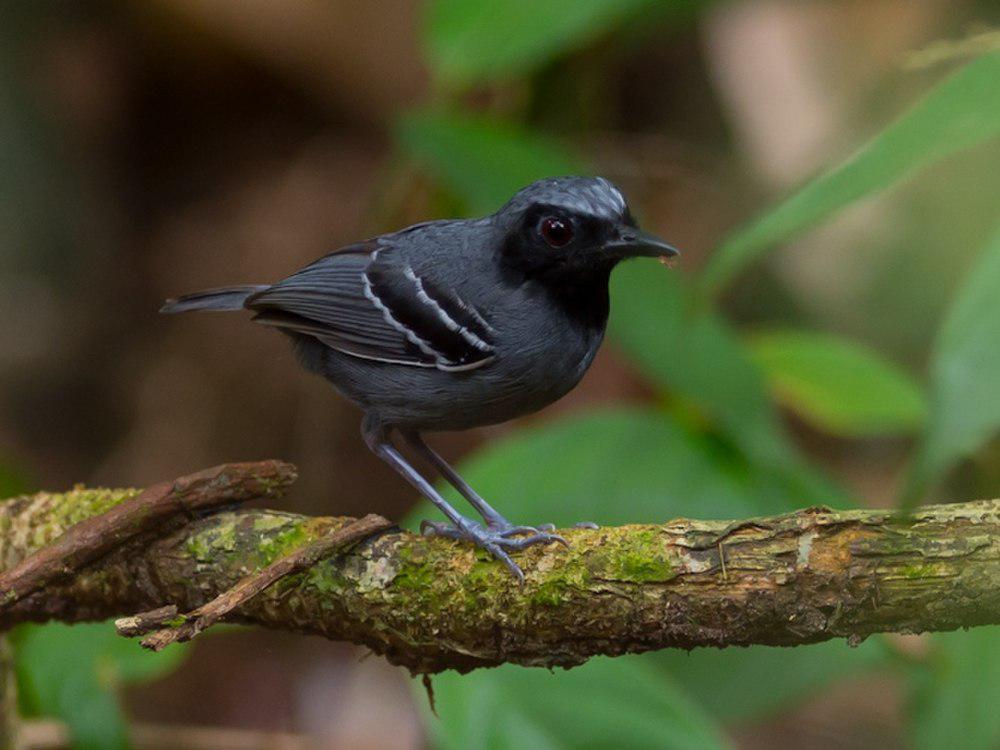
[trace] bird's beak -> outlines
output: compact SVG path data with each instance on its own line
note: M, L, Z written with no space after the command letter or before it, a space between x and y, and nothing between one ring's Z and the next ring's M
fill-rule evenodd
M623 227L617 238L605 244L605 250L615 254L622 258L641 257L655 257L665 261L675 258L680 254L677 249L655 236L631 227Z

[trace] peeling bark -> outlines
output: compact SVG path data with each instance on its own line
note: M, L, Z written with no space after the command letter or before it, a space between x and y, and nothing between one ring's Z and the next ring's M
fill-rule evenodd
M384 533L275 584L238 609L232 619L363 644L415 673L473 669L509 662L534 666L574 666L597 654L615 655L656 649L760 644L790 646L843 637L854 643L875 632L919 632L1000 623L1000 499L923 508L908 514L872 510L834 511L818 507L787 515L736 522L673 520L664 524L562 531L572 546L533 547L517 555L527 579L522 588L503 567L466 544L402 532ZM48 619L79 621L127 615L174 603L181 611L193 610L275 560L353 521L345 518L312 518L272 511L237 511L192 520L184 526L137 537L84 568L69 582L44 588L0 613L0 627ZM19 498L0 503L0 564L7 568L56 538L70 524L110 508L130 496L128 492L84 491Z

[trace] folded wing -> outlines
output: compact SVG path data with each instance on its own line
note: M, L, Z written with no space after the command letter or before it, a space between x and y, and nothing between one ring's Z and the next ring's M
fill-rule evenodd
M452 371L473 369L488 363L494 357L493 330L476 309L451 290L415 273L403 258L389 249L372 242L346 248L327 256L274 285L251 296L245 306L256 312L255 321L315 338L335 350L364 359Z

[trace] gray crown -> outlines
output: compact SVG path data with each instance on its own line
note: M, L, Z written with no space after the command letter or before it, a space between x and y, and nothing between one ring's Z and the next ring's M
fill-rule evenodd
M588 177L570 176L539 180L520 190L497 213L518 213L534 204L544 204L565 209L574 213L588 214L600 219L616 221L622 220L628 209L624 196L616 186L603 177Z

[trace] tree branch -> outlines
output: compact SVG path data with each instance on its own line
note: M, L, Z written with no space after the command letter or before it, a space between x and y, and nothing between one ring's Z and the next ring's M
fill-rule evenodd
M296 478L295 467L277 460L255 463L225 464L143 490L123 491L136 496L119 498L128 502L111 503L105 512L85 518L63 530L55 541L0 574L0 609L7 607L60 576L71 575L81 567L143 532L161 529L168 520L177 516L188 517L227 505L234 505L256 497L275 497ZM52 511L72 514L75 508L50 503ZM98 505L102 494L99 490L95 496L85 499Z
M615 655L663 648L762 644L789 646L843 637L854 643L875 632L915 632L1000 623L1000 500L925 507L909 514L867 510L837 512L818 507L787 515L736 522L673 520L663 524L563 531L571 546L534 547L518 555L527 580L522 588L504 568L467 544L389 531L273 584L236 609L231 619L360 643L419 674L452 668L462 671L509 662L538 666L573 666L596 654ZM28 620L92 621L173 604L181 611L193 610L284 556L353 522L353 518L312 518L278 512L247 510L194 518L183 526L144 532L81 569L70 581L52 583L0 612L0 629ZM128 493L83 490L57 495L41 495L0 502L0 561L6 568L57 537L70 519L81 520L119 503Z

